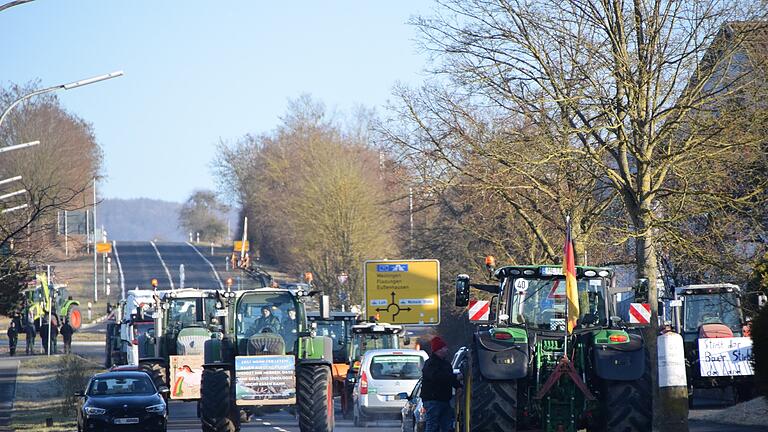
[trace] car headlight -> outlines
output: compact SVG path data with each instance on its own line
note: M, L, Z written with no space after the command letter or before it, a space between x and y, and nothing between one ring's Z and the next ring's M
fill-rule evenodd
M165 404L161 403L162 404L153 405L145 408L148 413L164 413L165 411Z
M96 416L97 415L101 415L105 414L106 410L106 409L95 407L86 407L85 406L84 411L87 415L92 415Z

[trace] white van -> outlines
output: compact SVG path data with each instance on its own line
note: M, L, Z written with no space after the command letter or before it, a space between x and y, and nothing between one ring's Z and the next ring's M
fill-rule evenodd
M386 418L399 419L403 407L406 401L397 396L401 393L410 394L421 376L424 363L428 357L425 351L410 349L379 349L366 352L361 360L356 384L353 391L354 423L356 427L364 427L367 420L381 417Z

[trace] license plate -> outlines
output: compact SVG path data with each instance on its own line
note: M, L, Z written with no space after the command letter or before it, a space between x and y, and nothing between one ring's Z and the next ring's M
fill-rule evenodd
M114 424L135 424L139 423L139 419L137 418L118 418L114 419Z

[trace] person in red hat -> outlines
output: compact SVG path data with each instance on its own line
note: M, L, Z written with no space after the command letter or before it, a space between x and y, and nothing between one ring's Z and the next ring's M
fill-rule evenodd
M421 396L426 412L425 432L448 432L452 429L454 414L450 402L453 388L460 388L461 384L455 375L448 360L449 349L445 341L437 335L431 341L431 355L424 365L422 371L422 379Z

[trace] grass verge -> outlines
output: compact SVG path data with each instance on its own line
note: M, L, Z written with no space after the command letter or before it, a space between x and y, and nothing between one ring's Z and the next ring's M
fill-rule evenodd
M73 392L78 389L84 389L90 376L103 370L100 366L89 360L75 355L61 355L49 357L38 357L22 360L18 371L16 395L11 421L13 429L17 431L42 431L46 432L71 431L76 429L76 401ZM46 421L50 417L53 421L53 426L46 426Z

